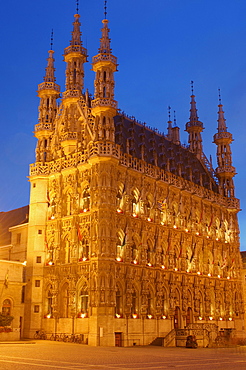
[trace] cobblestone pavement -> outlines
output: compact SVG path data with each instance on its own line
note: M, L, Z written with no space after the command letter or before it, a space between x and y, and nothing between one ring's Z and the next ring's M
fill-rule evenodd
M17 343L10 344L0 343L0 370L53 370L57 369L78 370L140 370L144 369L153 370L177 369L184 370L223 370L246 369L246 347L209 349L203 348L194 349L178 348L166 348L149 346L145 347L130 347L126 348L106 347L91 347L79 344L53 342L47 341L39 341L35 342Z

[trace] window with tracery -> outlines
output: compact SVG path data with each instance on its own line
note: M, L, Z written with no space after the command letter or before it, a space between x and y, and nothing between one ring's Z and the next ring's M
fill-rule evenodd
M80 310L81 314L88 316L89 306L89 296L87 287L85 285L80 292Z
M2 314L8 316L11 314L11 305L12 307L10 299L6 299L3 301L2 308Z

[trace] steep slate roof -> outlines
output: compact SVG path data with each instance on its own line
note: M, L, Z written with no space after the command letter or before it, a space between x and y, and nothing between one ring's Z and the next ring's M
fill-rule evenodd
M23 207L6 212L0 212L0 246L9 245L11 242L11 234L9 231L10 227L28 222L29 206L29 205Z
M203 162L198 159L196 155L183 145L173 143L162 134L151 129L142 124L122 115L114 116L115 126L115 137L116 143L121 145L123 153L128 153L141 160L144 152L144 160L150 164L155 165L187 180L203 186L218 193L218 187L211 172L207 168ZM142 146L144 149L140 150Z

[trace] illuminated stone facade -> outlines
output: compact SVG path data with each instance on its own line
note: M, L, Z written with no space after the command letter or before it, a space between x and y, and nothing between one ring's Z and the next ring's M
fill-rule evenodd
M25 322L25 335L32 337L36 329L43 328L48 332L77 333L83 334L84 341L90 345L119 345L148 344L158 337L164 338L174 328L182 328L192 323L215 323L221 327L243 329L243 306L237 213L240 209L239 201L235 198L233 180L236 168L232 167L230 144L233 136L227 131L221 101L219 105L218 131L213 139L217 147L218 166L215 172L203 153L202 146L203 123L198 120L195 98L192 90L190 119L186 126L189 144L186 148L179 143L179 128L168 122L168 134L164 135L127 116L118 109L114 96L114 74L117 70L117 60L110 48L108 20L104 19L99 51L92 61L95 78L94 99L87 92L83 93L83 65L87 60L87 50L82 46L79 17L76 13L70 46L65 49L64 55L66 64L66 87L59 106L60 87L55 83L53 51L49 51L48 63L44 80L37 89L40 98L39 122L35 127L35 135L37 139L36 162L30 166L30 182L31 186L27 256L27 280Z

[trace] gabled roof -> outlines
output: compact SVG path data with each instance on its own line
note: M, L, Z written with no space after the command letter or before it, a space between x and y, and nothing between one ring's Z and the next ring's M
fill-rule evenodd
M9 232L9 228L13 226L14 226L28 222L29 209L29 205L23 207L6 212L0 212L0 246L9 245L11 242L11 233Z
M115 128L115 140L117 144L121 145L121 149L123 153L127 153L138 159L143 159L148 163L159 167L196 184L201 185L218 193L218 187L212 174L208 169L203 161L198 159L195 153L193 153L186 147L180 144L173 143L164 135L123 115L114 116Z

